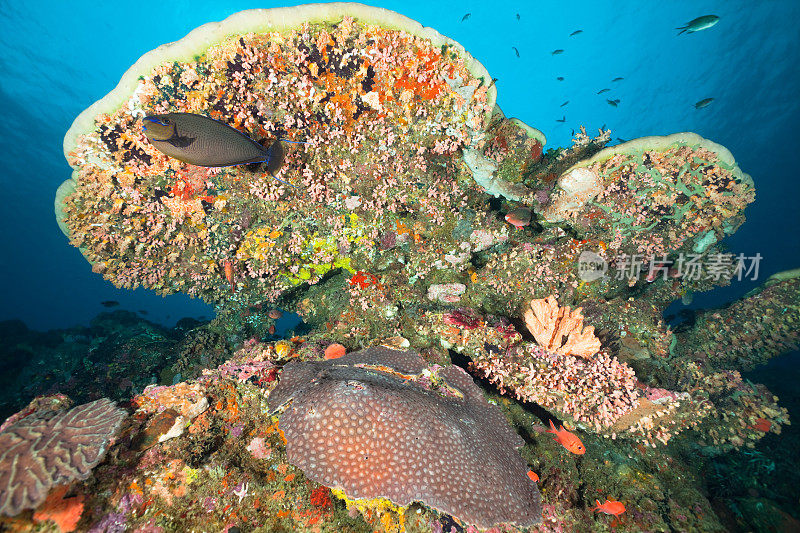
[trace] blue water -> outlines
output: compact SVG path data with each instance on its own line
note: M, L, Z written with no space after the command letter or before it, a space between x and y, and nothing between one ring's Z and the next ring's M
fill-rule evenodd
M373 4L396 10L462 43L498 80L498 103L507 115L518 117L547 134L549 147L569 144L570 132L582 124L592 131L604 124L622 139L692 130L729 148L743 170L754 177L758 200L746 210L748 221L728 242L732 252L763 255L760 277L800 266L797 153L800 148L794 127L800 123L800 69L797 22L800 18L800 2L793 0L758 2L616 2L467 2L455 10L445 3L384 1ZM178 40L200 24L221 19L242 9L288 5L265 1L141 1L124 5L82 1L7 1L0 2L0 101L4 103L0 159L2 191L0 214L0 319L21 318L30 328L41 329L85 324L103 308L100 301L117 299L125 309L148 311L147 318L169 325L184 316L212 316L214 311L201 302L179 295L163 298L144 290L118 290L96 273L59 231L53 213L54 190L71 172L62 155L62 138L75 116L114 87L122 74L139 56L165 42ZM719 305L750 290L756 283L737 282L731 287L695 297L694 307ZM677 36L675 28L696 17L711 13L721 16L720 22L708 31ZM708 96L715 99L709 107L697 110L692 104ZM620 99L618 108L610 107L605 98ZM595 93L606 86L613 90L600 96ZM553 56L550 51L561 48L566 52Z

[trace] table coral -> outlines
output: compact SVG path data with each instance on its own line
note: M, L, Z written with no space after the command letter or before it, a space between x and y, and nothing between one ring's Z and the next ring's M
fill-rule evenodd
M694 326L679 335L678 351L695 360L705 362L715 369L733 365L748 370L774 357L796 349L800 344L800 331L798 327L797 314L800 307L800 270L794 270L774 275L761 287L724 309L708 311L700 314Z
M435 239L435 228L458 211L468 190L452 157L481 132L494 104L494 88L486 86L487 72L456 43L397 15L355 4L337 4L329 9L339 22L320 21L317 7L258 12L256 27L276 25L260 32L241 19L227 21L234 34L209 47L202 31L187 37L181 44L161 48L145 56L114 93L77 119L64 144L75 174L59 191L59 222L97 271L120 287L144 286L165 293L181 291L213 301L230 297L222 265L228 261L236 272L234 285L271 296L300 283L314 283L332 269L356 270L374 255L378 235L417 220L431 231L426 240ZM255 138L285 137L306 142L289 149L281 176L299 187L294 191L262 172L241 167L203 169L171 160L152 147L143 136L139 119L144 113L199 112L247 131ZM388 16L389 24L374 22Z
M583 238L602 240L606 242L610 251L649 258L666 256L679 250L704 252L709 245L734 232L743 221L742 211L755 197L752 178L741 171L728 150L695 134L682 133L661 137L646 137L604 149L590 158L577 163L560 177L555 197L542 213L546 220L553 222L576 219L574 226Z
M524 344L501 351L494 351L491 346L472 356L473 366L478 373L498 385L501 391L508 391L521 400L539 404L596 431L607 429L622 416L638 404L635 374L629 366L601 352L588 360L547 351L536 345Z

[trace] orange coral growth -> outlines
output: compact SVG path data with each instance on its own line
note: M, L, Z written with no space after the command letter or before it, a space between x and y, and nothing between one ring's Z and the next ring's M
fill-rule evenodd
M572 311L569 306L560 307L553 295L543 299L535 299L530 302L530 307L524 312L524 319L527 327L534 337L539 345L548 350L565 355L570 355L588 358L597 353L601 347L601 342L594 334L594 328L590 326L583 328L582 308L578 308Z
M330 489L324 486L320 486L311 492L310 500L312 504L317 507L326 508L332 507L332 502L330 496Z
M325 359L334 359L342 357L346 354L346 349L343 345L336 343L327 346L324 353Z
M56 524L62 533L68 533L75 530L82 514L84 507L84 496L80 494L74 497L64 498L67 491L67 486L63 485L57 487L52 490L45 501L34 513L33 518L35 522L52 521Z

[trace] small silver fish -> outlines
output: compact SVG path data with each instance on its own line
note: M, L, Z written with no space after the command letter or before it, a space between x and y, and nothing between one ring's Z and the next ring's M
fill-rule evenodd
M719 21L720 17L715 15L707 15L696 18L682 26L674 29L682 30L677 34L679 35L685 32L688 33L692 33L704 30L712 27Z
M617 107L619 102L619 100L617 99L615 100L607 99L608 104L614 107Z
M608 88L604 88L597 92L597 94L602 94L602 93L610 91L610 89Z
M564 81L565 78L560 76L556 78L558 81Z
M561 54L565 51L562 49L556 49L551 52L551 55L556 55Z
M569 101L566 101L559 106L562 107L563 107L567 105L568 103L569 105Z
M579 29L571 33L570 36L574 36L583 33L583 32L584 31Z
M709 105L714 99L715 98L705 98L695 103L694 106L696 109L700 109L705 107Z
M463 22L469 19L471 15L471 13L467 13L462 17L461 22Z
M519 22L520 18L521 18L519 13L516 14L516 18Z
M520 56L519 50L516 47L512 46L512 48L515 53L517 58L521 57Z
M563 123L566 122L566 119L564 115L562 118L563 119L556 119L556 123L557 122Z
M622 77L617 77L613 79L612 82L616 82L624 80L624 78Z

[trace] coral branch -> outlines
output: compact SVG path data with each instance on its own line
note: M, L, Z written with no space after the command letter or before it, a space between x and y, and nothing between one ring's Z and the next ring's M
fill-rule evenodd
M524 312L524 318L527 328L533 335L539 345L548 350L565 355L571 355L588 358L597 353L601 347L601 342L595 335L593 326L583 327L582 309L578 308L572 311L569 306L560 308L554 296L550 296L544 299L535 299L530 302L530 307Z

